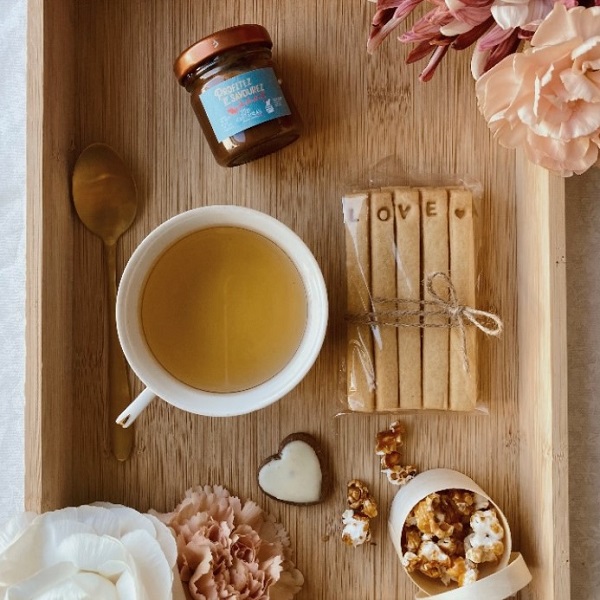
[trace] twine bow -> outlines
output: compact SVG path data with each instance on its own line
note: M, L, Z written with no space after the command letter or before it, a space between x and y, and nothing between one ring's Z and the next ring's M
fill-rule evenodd
M434 272L427 276L425 282L425 289L430 298L429 300L393 299L372 298L373 311L349 317L351 322L361 324L401 327L436 328L457 327L460 333L462 362L466 372L470 371L467 350L466 325L473 325L487 335L492 336L499 336L503 330L503 321L493 313L465 305L460 304L456 289L449 276L443 272ZM436 280L445 287L445 292L439 293L433 288ZM445 319L431 321L432 317L445 317Z

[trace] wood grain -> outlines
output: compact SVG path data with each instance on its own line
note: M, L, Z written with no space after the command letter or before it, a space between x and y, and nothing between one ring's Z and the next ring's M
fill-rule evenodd
M28 5L28 45L27 138L33 142L27 144L27 258L25 459L27 467L25 483L25 503L41 511L71 502L73 484L70 461L73 450L72 437L73 372L72 368L73 326L72 286L73 212L68 199L73 137L75 132L74 105L75 62L73 58L75 39L73 26L74 6L66 2L47 9L43 0L32 0Z
M517 215L520 223L538 223L534 236L525 226L518 231L519 333L519 363L521 375L519 382L521 433L521 470L530 472L531 483L523 488L523 501L530 506L536 503L545 508L523 524L523 552L540 558L532 566L532 573L540 583L532 597L538 600L548 597L563 598L570 597L569 554L568 450L567 396L566 263L564 183L558 176L550 176L543 169L534 167L523 157L517 162L517 180L519 195L528 200L519 204ZM533 421L540 423L540 431L534 431L524 424ZM556 540L556 532L561 532L560 538ZM543 546L547 551L539 552Z
M32 0L30 16L30 94L29 171L27 461L28 508L37 510L103 499L144 509L171 510L189 486L217 482L261 504L288 528L306 584L298 599L389 600L414 597L414 590L404 575L387 534L388 506L396 490L381 475L373 450L375 433L389 426L390 418L382 415L334 416L345 406L340 371L345 355L344 235L340 197L358 178L365 188L376 173L388 172L407 185L430 184L429 177L469 176L482 183L478 297L481 307L498 313L505 321L504 337L479 344L480 398L489 408L489 416L443 415L407 416L406 460L420 468L451 467L466 473L494 497L511 523L516 548L522 548L536 578L522 597L550 600L568 599L566 517L566 468L562 356L558 347L564 323L564 298L554 252L560 233L561 204L543 207L560 185L537 172L535 198L515 194L515 156L494 143L477 110L467 53L448 56L430 84L416 82L420 65L402 66L407 50L391 36L373 57L363 51L374 7L368 3L334 0L286 1L98 0L91 2ZM106 404L106 367L101 243L74 220L69 193L69 172L78 153L92 141L111 144L133 169L142 201L139 216L119 246L118 269L150 230L169 217L193 207L220 202L250 206L278 217L304 239L321 264L330 295L330 325L321 356L302 383L277 404L252 415L222 420L189 415L156 401L137 422L135 455L122 465L110 456ZM172 76L172 61L188 44L217 29L243 22L261 22L272 33L276 59L305 122L304 136L295 144L270 157L231 171L215 165L184 92ZM325 503L312 507L283 506L260 492L255 476L257 466L277 449L282 438L301 429L320 439L331 463L333 492ZM382 515L374 521L373 544L359 549L346 548L339 540L346 482L355 476L366 480L379 502ZM530 253L517 264L517 205L522 216L521 243L531 235ZM533 314L517 321L517 282L522 288L521 307ZM140 392L140 383L131 375L132 391Z

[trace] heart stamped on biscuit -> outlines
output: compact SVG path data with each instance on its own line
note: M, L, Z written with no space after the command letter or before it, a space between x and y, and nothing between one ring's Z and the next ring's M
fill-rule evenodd
M282 502L298 505L307 505L319 503L323 500L325 483L324 462L319 444L312 436L306 433L295 433L286 437L281 443L278 453L269 457L263 462L258 471L258 484L262 491L269 496Z

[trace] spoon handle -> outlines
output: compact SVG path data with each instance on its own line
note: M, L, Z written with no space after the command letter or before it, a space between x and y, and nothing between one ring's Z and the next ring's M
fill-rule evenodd
M109 366L108 371L109 395L109 422L112 452L117 460L124 461L130 456L134 441L133 427L125 429L115 422L118 416L129 404L131 400L125 360L117 335L116 322L116 243L105 243L108 313Z

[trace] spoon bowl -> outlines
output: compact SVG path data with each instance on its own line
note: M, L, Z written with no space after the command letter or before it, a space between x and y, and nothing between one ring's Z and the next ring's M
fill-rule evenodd
M135 182L128 169L119 156L108 145L96 143L89 146L83 150L75 165L72 180L72 192L75 209L81 221L89 230L103 241L106 267L106 289L108 309L108 324L109 354L108 358L109 412L112 451L117 460L124 461L130 456L133 445L133 430L124 429L115 423L116 418L130 402L130 395L125 360L117 336L115 310L117 284L116 279L116 245L118 240L134 221L137 209L137 194Z
M106 244L115 244L119 238L131 225L135 219L137 208L137 193L135 183L128 169L119 156L106 144L92 144L85 149L78 158L73 172L72 187L74 204L78 215L83 224Z

